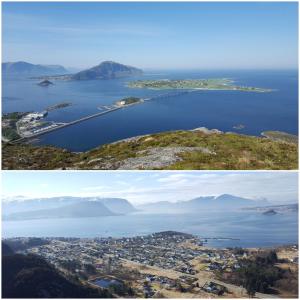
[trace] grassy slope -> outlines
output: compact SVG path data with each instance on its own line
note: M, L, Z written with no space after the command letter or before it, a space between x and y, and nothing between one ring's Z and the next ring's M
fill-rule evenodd
M217 154L207 154L195 151L181 154L182 160L168 167L168 169L246 169L297 169L298 165L298 149L297 144L278 141L273 141L269 139L235 134L212 134L208 135L198 131L173 131L146 136L134 140L105 145L87 152L79 154L72 153L65 150L59 149L52 147L38 147L26 145L4 145L2 152L3 169L45 169L68 168L84 169L99 168L108 168L106 163L109 163L111 168L117 167L120 161L130 157L136 157L138 151L144 150L154 147L174 147L178 146L195 147L205 147L215 152Z

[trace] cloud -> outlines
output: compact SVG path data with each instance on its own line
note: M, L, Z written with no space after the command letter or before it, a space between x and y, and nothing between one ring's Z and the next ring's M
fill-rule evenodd
M298 198L298 176L296 172L211 172L194 171L146 172L140 171L138 172L106 172L104 177L103 173L93 173L93 183L90 179L86 179L83 172L80 182L80 186L74 186L71 175L67 176L65 180L60 179L60 182L56 184L54 178L51 182L51 186L55 187L55 189L47 189L47 194L41 186L43 179L39 189L34 189L30 187L30 181L25 184L26 191L23 195L39 197L61 196L102 197L113 197L124 198L136 205L143 204L148 202L165 201L169 201L173 202L189 200L201 196L217 196L223 194L229 194L259 200L266 198L272 203L289 203L296 202ZM11 178L11 190L7 190L7 196L22 195L22 191L15 186L16 178ZM101 185L96 183L101 181ZM81 176L80 172L77 176Z

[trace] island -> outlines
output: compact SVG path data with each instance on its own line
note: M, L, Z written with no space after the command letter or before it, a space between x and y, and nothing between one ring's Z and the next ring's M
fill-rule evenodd
M125 98L124 98L116 102L116 105L119 106L126 106L134 104L137 104L143 102L143 99L136 97L127 97Z
M47 106L46 111L50 112L48 111L52 111L54 110L63 108L71 106L73 104L70 102L61 102L63 103L59 103L48 107Z
M269 92L273 90L269 89L255 87L241 86L233 85L234 81L226 78L222 78L220 79L184 79L172 80L168 79L156 80L141 80L129 82L127 86L131 88L143 88L160 90L167 89L181 89L202 90L231 90L253 92Z
M272 216L277 214L277 213L274 209L270 209L268 210L264 212L263 211L263 215Z
M39 86L46 87L50 85L52 85L54 84L50 81L48 80L44 80L39 83L38 84Z
M33 79L38 79L46 81L49 80L78 80L76 81L85 80L104 80L135 76L139 76L143 74L142 70L135 67L126 65L111 61L104 61L97 65L85 70L78 72L74 74L67 74L43 76L35 77L30 77Z

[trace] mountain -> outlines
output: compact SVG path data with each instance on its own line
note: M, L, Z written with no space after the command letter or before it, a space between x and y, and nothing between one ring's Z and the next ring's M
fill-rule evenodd
M47 65L33 64L26 62L20 61L18 62L8 62L2 63L2 72L4 75L19 76L24 75L28 76L47 75L52 75L65 74L69 72L62 66L58 65Z
M189 213L206 210L212 211L215 210L220 210L224 211L240 209L246 207L254 207L262 206L268 204L267 200L256 201L249 199L227 194L222 194L224 195L216 196L199 197L186 201L181 201L173 203L172 202L164 201L153 203L143 205L139 207L142 210L149 212L158 212L167 213L165 212L174 213Z
M77 80L81 80L102 79L112 79L126 77L131 76L140 75L143 73L140 69L130 66L125 65L111 61L104 61L98 65L89 69L81 71L75 74L70 76L70 79Z
M130 213L136 211L136 210L126 199L116 198L85 197L77 197L65 196L59 197L43 198L25 199L19 196L15 201L13 198L3 199L2 206L2 211L4 215L8 215L19 212L23 212L40 210L58 208L68 205L76 204L81 202L92 201L96 201L101 203L110 210L118 214L125 214Z
M64 206L57 208L36 210L32 211L14 213L3 218L9 220L16 220L35 219L58 218L72 218L91 217L95 217L112 216L117 215L111 211L105 206L101 203L97 201L83 201L78 203Z
M126 200L127 199L115 198L101 198L95 200L98 201L102 203L104 205L111 211L117 214L128 214L137 211L133 206L133 205Z
M75 204L81 201L85 201L87 198L76 197L62 196L64 197L41 198L27 199L23 199L19 197L15 200L11 198L6 201L2 201L2 212L5 216L13 213L30 211L46 209L57 208L67 205Z
M66 196L64 197L40 198L23 200L18 198L17 200L3 201L2 205L3 219L8 220L34 219L47 218L56 218L79 217L97 217L122 214L127 214L137 211L126 199L117 198L81 197L70 197Z
M7 255L2 255L2 297L5 298L112 298L111 294L104 290L96 289L84 286L77 280L74 278L68 278L63 275L53 266L48 263L41 257L34 255L9 254Z

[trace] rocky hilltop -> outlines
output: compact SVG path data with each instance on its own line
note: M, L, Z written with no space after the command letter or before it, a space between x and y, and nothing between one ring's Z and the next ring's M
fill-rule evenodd
M164 132L156 134L135 137L102 146L83 153L74 153L67 150L54 147L44 146L20 145L7 143L3 143L2 152L2 169L9 169L128 169L172 169L205 170L211 169L244 170L267 169L275 170L280 169L298 169L298 147L297 143L276 140L272 140L268 138L243 135L234 133L225 133L218 130L211 130L204 128L198 128L194 130Z

